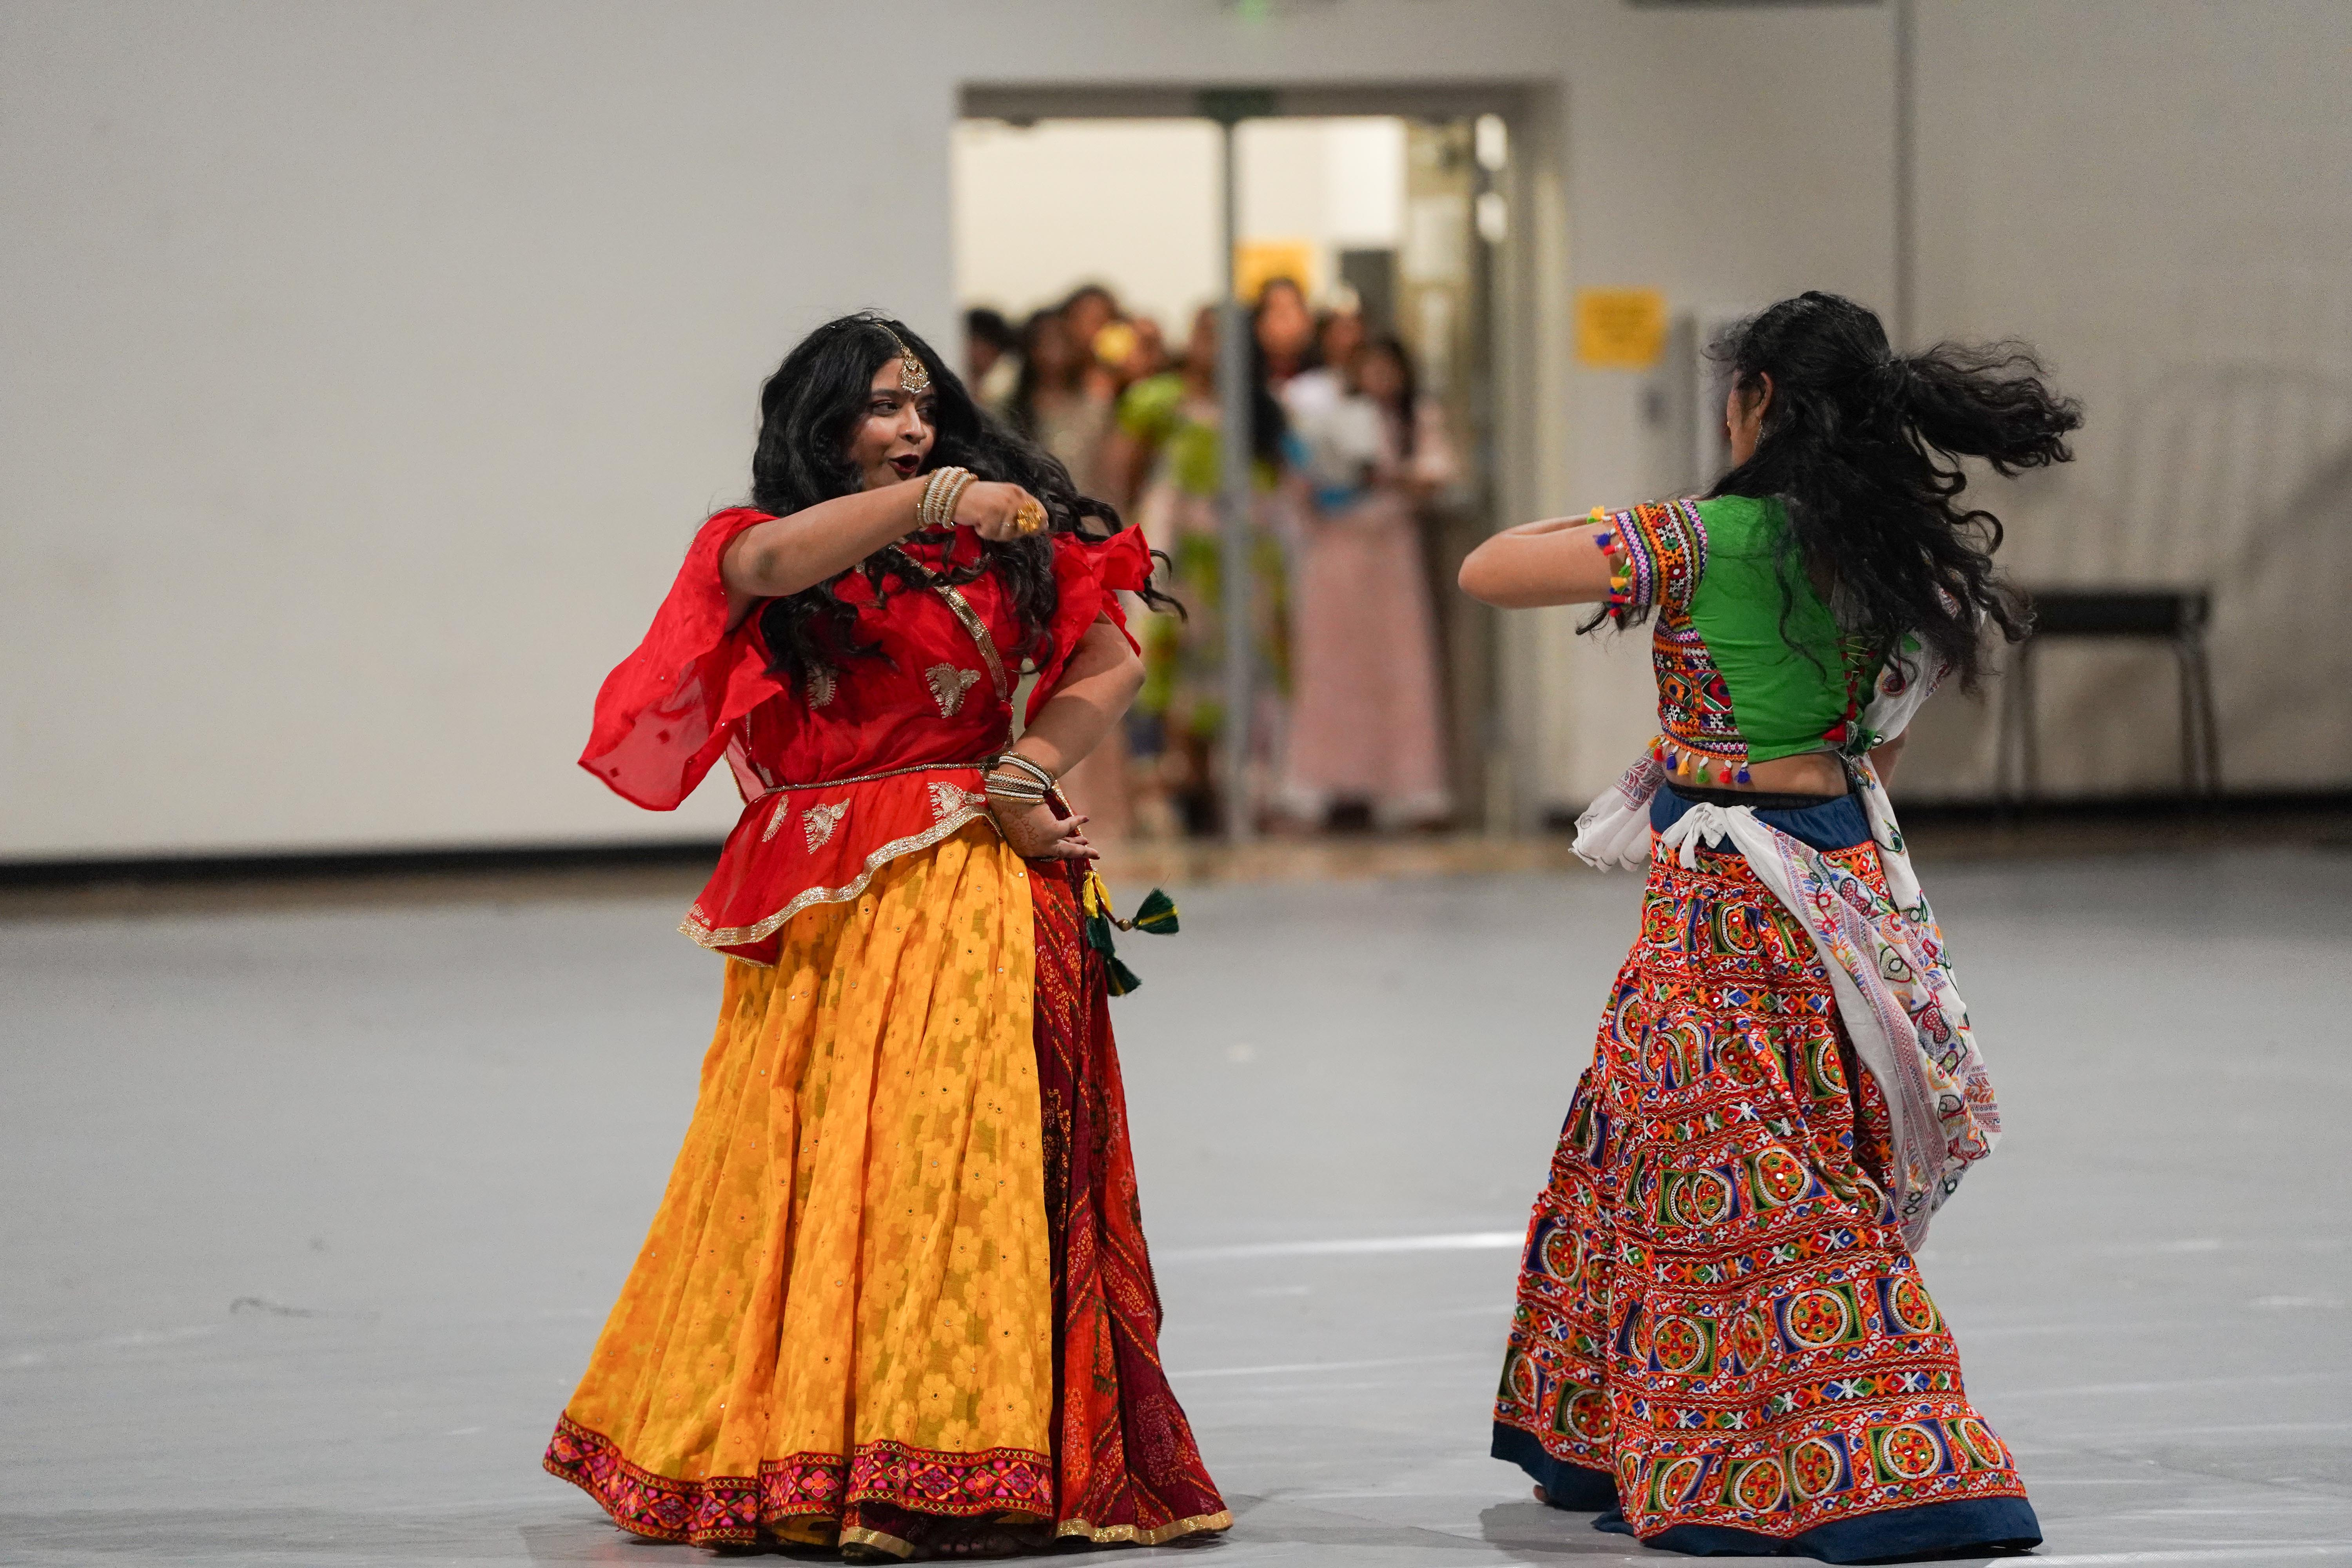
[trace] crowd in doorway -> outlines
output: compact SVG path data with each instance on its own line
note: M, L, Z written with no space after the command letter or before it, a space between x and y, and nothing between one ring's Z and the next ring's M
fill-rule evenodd
M1253 503L1244 561L1228 561L1219 501L1222 476L1217 311L1201 309L1180 343L1095 283L1016 325L994 310L971 309L965 320L967 372L981 400L1064 462L1082 491L1114 507L1167 557L1162 584L1187 615L1133 616L1144 646L1147 684L1128 721L1063 782L1097 838L1169 838L1217 832L1238 812L1261 831L1423 830L1447 826L1455 816L1442 713L1439 642L1425 532L1434 511L1459 496L1462 474L1442 405L1418 387L1414 359L1403 342L1343 300L1316 309L1295 279L1274 277L1252 306L1249 376ZM1227 729L1223 573L1249 573L1254 673L1247 777L1236 799L1218 759Z

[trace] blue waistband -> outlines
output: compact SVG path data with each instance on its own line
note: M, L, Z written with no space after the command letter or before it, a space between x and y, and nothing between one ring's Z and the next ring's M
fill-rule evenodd
M1754 813L1759 821L1816 849L1825 851L1853 848L1872 839L1868 822L1858 796L1851 794L1811 806L1794 809L1759 809ZM1664 784L1654 794L1650 810L1651 827L1664 832L1699 803Z

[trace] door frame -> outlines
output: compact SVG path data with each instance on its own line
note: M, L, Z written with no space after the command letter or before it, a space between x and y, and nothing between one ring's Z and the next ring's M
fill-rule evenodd
M1511 153L1501 182L1510 214L1506 238L1496 246L1487 327L1495 375L1494 521L1502 525L1554 512L1567 485L1565 426L1570 333L1565 90L1557 79L1443 79L1280 83L1217 81L1073 82L971 81L960 85L959 117L1024 123L1060 119L1212 119L1204 100L1248 100L1250 119L1379 116L1451 121L1496 114L1507 127ZM1538 826L1543 805L1542 626L1538 616L1501 616L1496 638L1496 684L1485 751L1486 800L1465 803L1494 834L1530 831Z

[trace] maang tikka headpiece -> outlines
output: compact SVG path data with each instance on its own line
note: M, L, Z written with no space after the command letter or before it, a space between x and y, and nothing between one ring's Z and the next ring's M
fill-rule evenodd
M883 325L882 329L897 348L899 355L899 389L907 394L919 395L929 389L930 375L926 364L887 327Z

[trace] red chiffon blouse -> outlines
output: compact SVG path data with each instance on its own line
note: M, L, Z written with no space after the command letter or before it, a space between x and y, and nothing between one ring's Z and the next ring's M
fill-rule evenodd
M1052 535L1055 605L1044 647L1024 664L1018 619L994 573L945 592L888 576L879 597L860 571L835 580L835 593L856 607L856 640L876 651L845 658L795 690L772 674L757 611L730 629L719 560L736 535L770 514L733 508L705 522L643 642L603 683L582 765L626 799L652 810L675 809L724 753L747 804L714 872L680 929L702 945L760 963L773 962L781 926L803 908L856 899L883 863L931 847L984 814L980 766L1010 740L1013 688L1032 664L1038 678L1029 706L1032 716L1054 689L1086 629L1103 616L1126 627L1116 591L1141 589L1151 560L1139 530L1098 541ZM972 560L981 547L975 535L963 530L909 540L901 547L932 572Z

